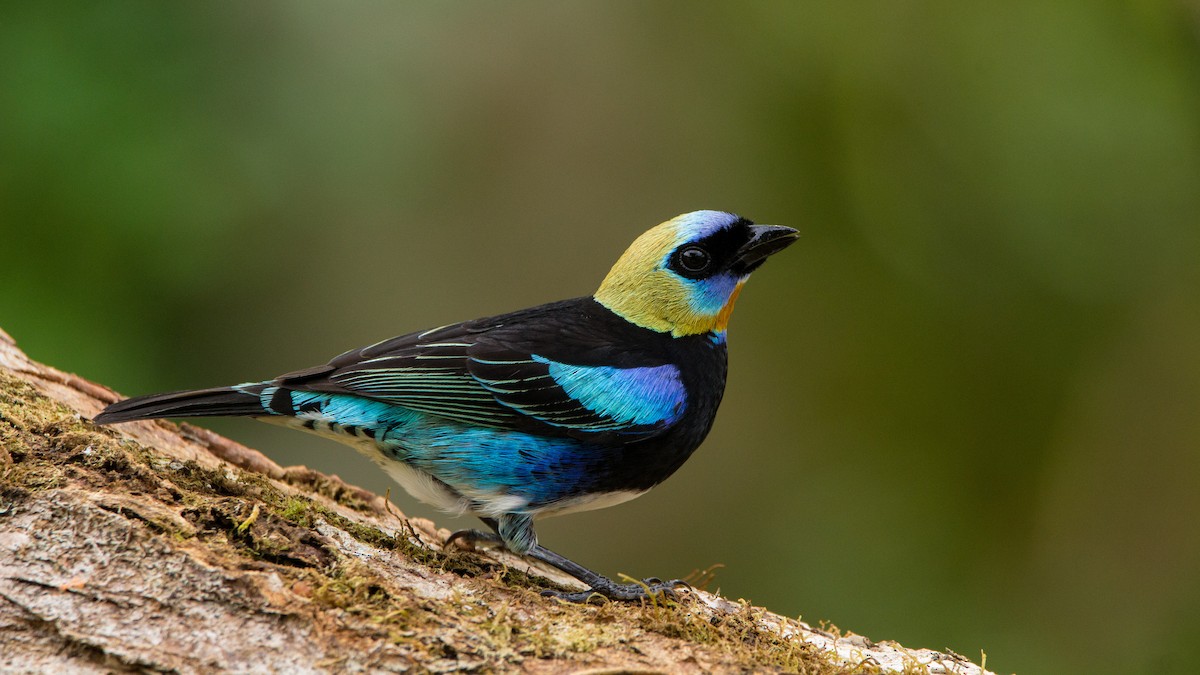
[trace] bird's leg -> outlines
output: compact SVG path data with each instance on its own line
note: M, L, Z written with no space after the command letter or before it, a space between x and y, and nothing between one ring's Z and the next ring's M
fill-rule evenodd
M614 600L634 601L660 595L673 596L676 587L688 585L684 581L676 579L664 582L656 578L643 579L641 583L620 584L538 544L532 525L532 518L523 514L506 514L499 519L481 518L483 522L493 529L494 533L471 530L463 530L453 533L446 541L447 545L456 541L463 541L473 545L477 543L502 544L515 553L529 557L547 564L567 574L588 586L589 590L580 592L542 591L543 596L554 597L571 602L585 603L597 595Z
M601 575L541 546L537 545L527 552L528 556L552 566L589 586L589 590L580 592L566 592L550 590L542 590L542 596L554 597L570 602L585 603L597 595L614 600L635 601L662 595L674 597L676 587L688 585L683 580L677 579L664 582L656 578L648 578L639 583L621 584Z

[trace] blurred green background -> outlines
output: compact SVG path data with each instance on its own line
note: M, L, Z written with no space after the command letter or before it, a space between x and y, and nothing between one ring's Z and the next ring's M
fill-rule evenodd
M545 544L609 574L675 576L723 562L715 585L730 596L915 647L951 648L1005 672L1182 672L1200 636L1200 11L1194 3L1080 1L983 3L253 3L31 4L0 9L0 324L33 357L133 394L263 379L396 334L590 292L639 232L680 212L711 207L801 229L802 241L760 270L739 303L731 333L731 375L723 408L708 442L675 477L642 499L617 508L543 522ZM387 479L342 445L239 419L209 425L288 464L304 463L383 493ZM438 515L400 494L402 508L455 529L473 522Z

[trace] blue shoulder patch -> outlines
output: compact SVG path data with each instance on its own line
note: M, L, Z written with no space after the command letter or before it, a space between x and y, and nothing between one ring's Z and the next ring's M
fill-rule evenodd
M615 429L626 426L660 425L674 423L682 414L686 404L686 393L677 368L670 364L652 367L622 368L607 366L582 366L559 363L533 354L533 360L547 365L549 374L568 396L577 401L586 409L607 422L604 426Z

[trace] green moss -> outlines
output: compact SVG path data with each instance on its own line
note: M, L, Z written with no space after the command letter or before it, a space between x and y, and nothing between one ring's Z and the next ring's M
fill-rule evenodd
M331 510L319 505L314 505L313 509L320 517L333 526L346 532L359 541L378 549L387 550L394 550L398 548L398 542L394 537L377 528L353 521Z
M295 497L288 497L282 507L279 514L282 518L299 526L308 527L312 526L312 519L310 515L310 506L311 502Z
M339 611L343 615L342 621L359 621L384 634L390 643L407 645L417 651L435 655L444 647L433 636L440 634L438 627L455 621L455 613L444 605L436 607L418 602L409 595L393 592L388 581L379 577L370 567L354 559L342 558L323 574L309 576L313 587L311 599L316 606Z
M316 471L306 470L286 470L283 481L301 488L306 492L320 495L340 505L356 511L373 514L378 512L371 500L373 496L363 490L353 487L334 477L327 476Z

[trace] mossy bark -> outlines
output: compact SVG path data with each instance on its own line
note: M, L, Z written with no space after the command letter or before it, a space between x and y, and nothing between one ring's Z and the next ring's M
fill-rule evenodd
M584 670L687 672L783 671L813 673L888 672L979 673L981 668L956 655L872 642L860 636L824 630L698 590L685 592L675 601L645 604L566 605L537 594L548 585L572 586L572 582L501 552L442 551L445 533L427 521L404 518L380 497L303 467L283 468L252 450L197 427L154 421L103 428L87 420L117 396L111 390L30 360L0 330L0 672L239 671L281 672L380 671L486 671L569 672Z

